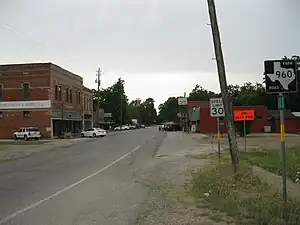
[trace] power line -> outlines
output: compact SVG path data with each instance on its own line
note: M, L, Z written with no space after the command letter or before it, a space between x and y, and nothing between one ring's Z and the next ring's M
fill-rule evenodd
M41 47L50 52L53 48L49 48L47 45L33 37L29 35L23 31L12 24L6 21L0 21L5 28L11 31L16 34L26 38L29 41ZM65 55L64 54L62 58L66 60L70 60L68 59L70 58ZM59 55L60 56L62 56L61 51Z

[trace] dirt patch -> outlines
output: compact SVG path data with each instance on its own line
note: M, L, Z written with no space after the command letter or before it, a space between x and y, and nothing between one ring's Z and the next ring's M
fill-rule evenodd
M188 183L190 179L191 171L208 164L208 160L203 160L195 159L190 156L197 152L201 154L207 153L204 145L200 145L197 141L193 140L191 135L186 135L181 133L173 134L168 134L158 152L149 165L142 171L137 171L136 175L138 182L150 188L149 196L140 206L138 212L138 217L135 223L137 225L163 225L167 224L190 225L214 225L229 224L230 220L226 216L221 213L212 211L208 208L203 208L197 207L197 203L195 199L189 191L189 187Z

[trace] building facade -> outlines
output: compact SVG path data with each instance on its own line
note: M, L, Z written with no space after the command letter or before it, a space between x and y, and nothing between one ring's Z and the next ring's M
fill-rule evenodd
M88 87L83 87L83 110L84 114L83 125L83 129L88 129L93 127L93 92L92 90L87 88Z
M233 111L240 110L254 110L255 114L255 120L251 122L251 132L256 133L260 133L265 132L265 127L270 127L269 132L276 133L280 133L280 125L279 110L268 110L267 106L260 105L256 106L233 106L232 109ZM194 113L198 114L198 117L192 116L197 119L190 118L190 122L195 125L197 132L206 133L217 133L217 119L210 116L210 107L209 102L203 101L188 101L188 109L191 115ZM290 110L285 110L284 114L285 122L285 133L296 133L300 131L300 117L295 116ZM224 119L220 121L222 133L227 133L226 121Z
M196 130L199 132L204 133L216 133L217 131L217 118L213 117L210 116L210 107L209 102L203 101L188 101L188 106L189 112L191 112L196 109L200 115L199 116L199 121L194 121L197 126ZM251 131L254 133L259 133L264 132L264 127L269 125L268 124L268 108L265 106L234 106L232 107L233 111L238 110L250 110L250 109L255 111L255 119L251 124ZM221 126L221 132L223 133L227 133L227 129L225 120L221 120L220 122Z
M84 124L83 120L85 112L84 107L84 95L90 96L88 91L83 86L83 78L68 71L52 63L33 63L29 64L22 64L0 65L0 138L12 138L13 132L24 126L34 126L39 128L43 137L48 138L56 137L66 133L75 133L80 132Z

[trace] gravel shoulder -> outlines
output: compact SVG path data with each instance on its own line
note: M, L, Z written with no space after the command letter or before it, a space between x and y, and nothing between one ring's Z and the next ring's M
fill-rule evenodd
M194 139L192 135L181 133L183 132L169 132L160 147L153 159L143 171L139 171L139 176L141 181L150 188L148 197L139 207L138 217L135 224L138 225L154 225L167 224L190 225L226 224L217 220L220 216L203 207L197 207L197 203L193 197L191 197L187 190L188 181L191 171L207 164L209 161L194 158L189 156L211 153L212 149L211 145L206 143L208 141L203 139L203 143Z

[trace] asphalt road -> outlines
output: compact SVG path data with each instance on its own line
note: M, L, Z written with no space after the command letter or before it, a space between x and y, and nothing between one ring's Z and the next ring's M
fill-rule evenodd
M146 196L149 188L136 180L135 172L143 167L152 157L164 137L164 132L158 132L156 128L146 128L107 137L79 143L72 147L57 149L46 152L37 153L29 157L0 164L0 225L6 224L39 225L65 225L90 224L113 225L134 224L136 208Z

